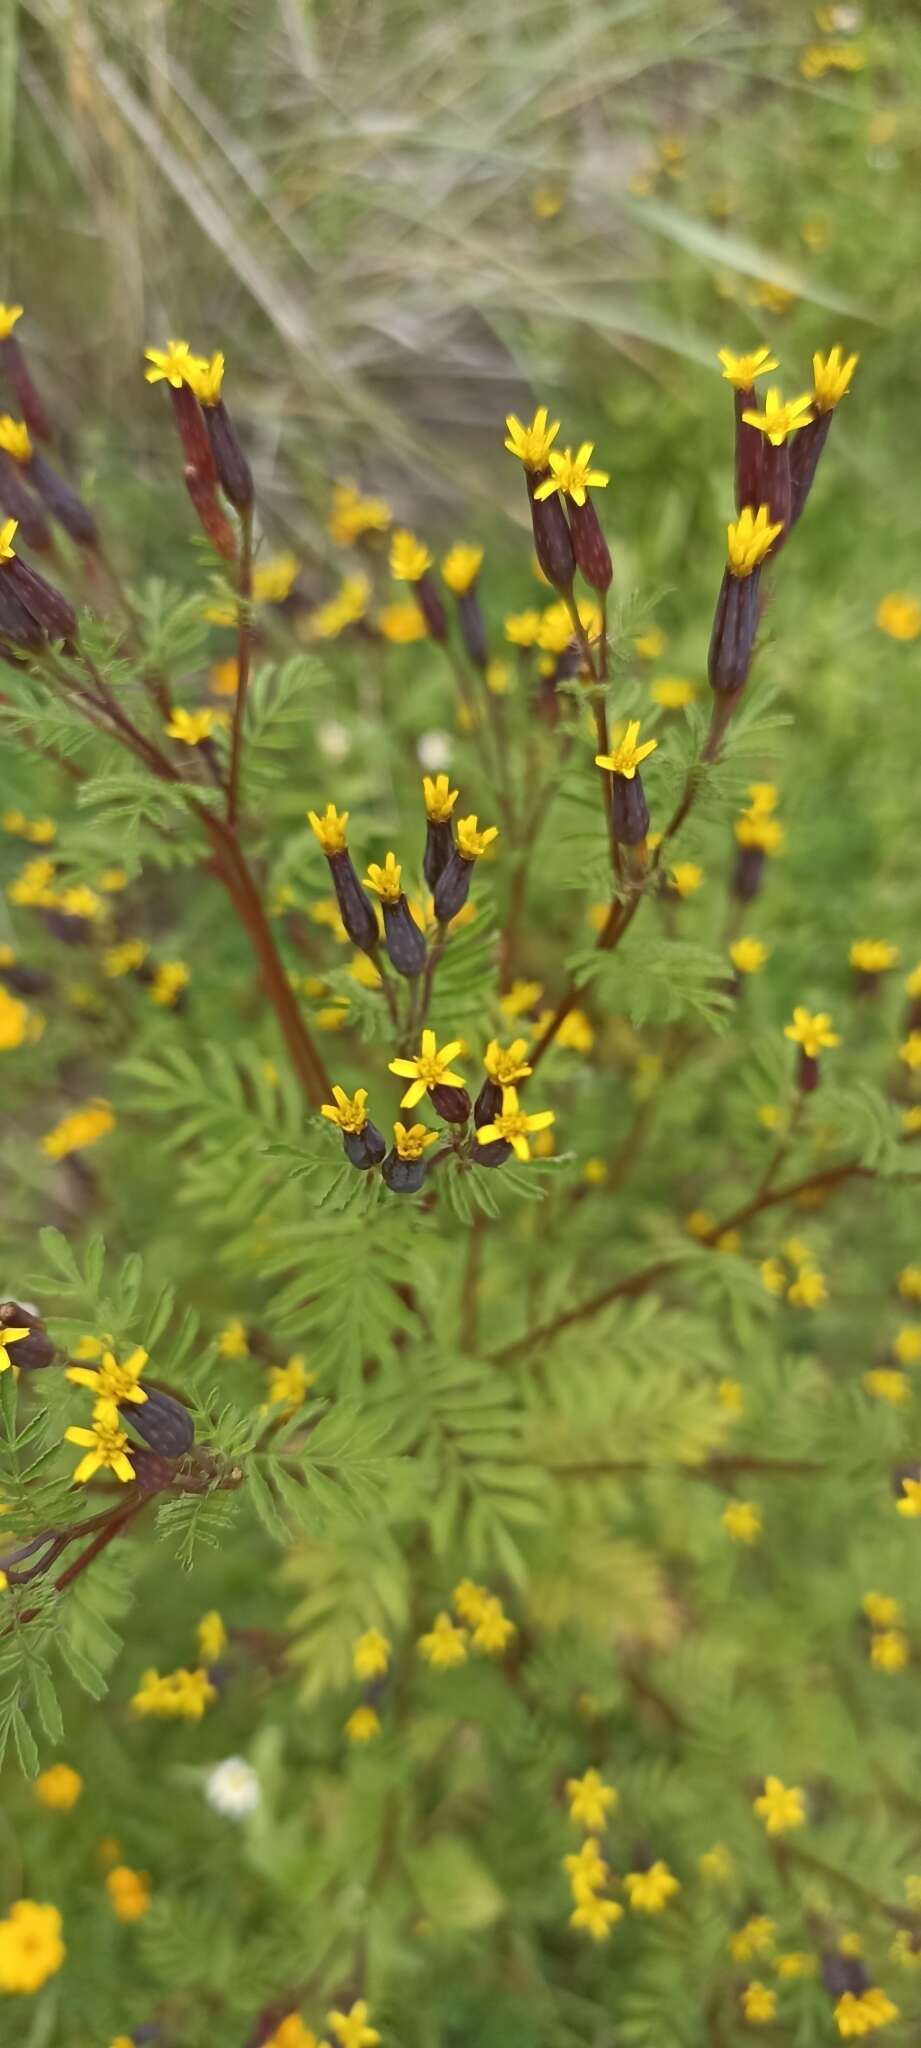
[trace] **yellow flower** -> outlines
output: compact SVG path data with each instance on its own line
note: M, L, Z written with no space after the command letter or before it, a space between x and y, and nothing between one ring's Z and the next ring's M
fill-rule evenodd
M209 671L209 687L214 695L225 697L231 697L236 695L239 677L237 660L234 656L212 665Z
M913 1072L921 1068L921 1030L915 1029L910 1031L908 1037L899 1047L899 1059Z
M432 564L432 556L423 542L407 529L397 529L392 534L390 547L389 562L391 573L397 581L417 582Z
M263 2048L330 2048L327 2042L319 2042L313 2031L305 2026L299 2014L294 2012L286 2016Z
M656 660L663 653L667 644L667 636L661 628L655 627L635 637L633 642L634 650L639 658L643 660Z
M504 1612L501 1601L495 1596L490 1596L485 1602L472 1636L473 1647L488 1655L501 1656L517 1633L516 1625Z
M921 963L919 963L905 979L905 991L913 1001L921 997Z
M761 504L756 514L747 506L742 509L737 520L727 525L727 557L730 574L740 579L747 577L762 563L782 529L782 522L771 522L769 508Z
M381 1723L378 1715L373 1707L364 1704L358 1706L351 1714L344 1725L344 1731L350 1743L363 1745L376 1738L381 1732Z
M494 1039L489 1042L485 1051L483 1064L489 1078L502 1087L508 1087L529 1076L532 1070L527 1061L528 1044L524 1038L515 1038L505 1049Z
M873 1626L882 1629L895 1627L901 1622L903 1611L901 1602L893 1596L884 1595L871 1591L863 1596L861 1604L862 1610Z
M717 1841L709 1850L702 1852L698 1859L698 1868L702 1877L709 1882L727 1883L732 1878L734 1870L733 1858L726 1844Z
M0 1051L15 1050L30 1038L31 1014L27 1005L12 995L0 984Z
M723 366L722 375L737 390L745 390L752 387L757 376L776 370L779 366L769 347L764 345L755 350L738 356L725 348L718 350L718 358Z
M542 185L535 188L531 195L530 203L532 215L535 220L542 221L549 220L557 217L561 210L564 202L564 192L558 187Z
M8 305L0 303L0 340L7 339L23 313L24 309L21 305Z
M94 1416L92 1427L88 1429L72 1426L64 1430L65 1439L85 1449L87 1454L76 1467L73 1477L75 1483L85 1483L101 1469L110 1469L123 1484L134 1480L134 1471L128 1453L128 1438L105 1411Z
M872 1634L870 1650L870 1661L874 1668L893 1674L903 1669L909 1661L909 1646L908 1639L903 1632L897 1629L889 1629Z
M778 1777L769 1775L765 1779L763 1792L753 1802L753 1811L762 1820L767 1834L774 1837L805 1823L804 1794L800 1787L786 1787Z
M921 1951L915 1945L916 1937L905 1928L900 1927L889 1949L890 1958L904 1969L915 1970L921 1968Z
M83 1787L83 1780L79 1773L68 1764L61 1762L40 1773L34 1783L35 1796L49 1811L70 1812L79 1800Z
M622 738L611 755L599 755L595 757L595 764L613 773L618 773L630 781L634 778L640 765L657 747L658 741L653 739L640 746L637 743L640 730L640 720L634 720L629 722Z
M395 1148L399 1157L403 1159L412 1160L420 1159L426 1147L437 1141L438 1133L429 1130L419 1122L407 1127L400 1121L396 1121L393 1126Z
M596 1942L608 1939L611 1928L623 1915L624 1909L617 1901L598 1897L587 1891L575 1906L569 1918L569 1925L576 1930L585 1930Z
M911 1386L905 1374L892 1368L880 1368L869 1369L863 1375L863 1385L869 1394L894 1406L904 1405L911 1399Z
M756 974L763 968L769 956L769 950L763 942L753 937L744 936L730 944L729 950L730 959L737 972L744 974Z
M755 409L744 411L742 416L744 421L763 432L775 448L783 445L790 436L812 421L812 393L807 393L789 401L784 401L778 388L769 388L762 412Z
M902 1496L896 1503L897 1511L907 1518L916 1518L921 1517L921 1481L906 1477L901 1478Z
M108 978L120 978L132 972L143 963L149 950L147 943L139 939L128 939L113 947L107 949L103 955L103 971Z
M608 1175L608 1168L606 1163L602 1158L595 1156L586 1160L582 1170L582 1178L588 1186L601 1186L606 1182Z
M248 1346L246 1328L242 1320L235 1317L225 1324L217 1340L217 1348L220 1356L227 1359L242 1358L248 1356Z
M542 985L534 981L516 980L504 994L500 996L499 1003L505 1017L510 1020L526 1014L534 1009L542 993Z
M214 406L220 401L225 367L224 353L217 351L210 359L196 356L190 357L184 380L202 405Z
M348 811L338 814L333 803L328 803L322 817L310 809L307 814L311 827L325 854L343 851L347 848L346 828L349 815Z
M21 1341L29 1335L28 1325L19 1327L8 1327L0 1329L0 1375L16 1363L9 1357L7 1348L10 1344Z
M423 1658L436 1669L446 1669L465 1663L467 1656L467 1630L453 1624L449 1612L443 1611L437 1615L431 1631L419 1638L418 1649Z
M194 366L194 360L191 356L189 344L181 340L169 340L165 349L146 348L144 354L151 367L145 370L146 381L151 384L163 380L176 390L189 381L189 372Z
M527 427L512 414L506 418L507 436L504 445L528 470L536 471L547 467L550 450L559 430L559 422L548 423L548 408L541 407L536 410L532 421Z
M590 1767L581 1778L571 1778L566 1781L565 1792L569 1803L569 1819L594 1835L604 1830L609 1814L614 1812L619 1802L619 1793L615 1787L606 1783L597 1769Z
M440 773L434 779L424 775L422 784L426 815L431 822L447 823L451 818L460 791L451 789L449 779L446 773Z
M0 415L0 448L19 464L26 465L31 461L34 452L28 428L23 421L14 419L10 414Z
M6 1917L0 1921L0 1992L33 1995L60 1969L65 1959L66 1949L61 1937L62 1921L59 1911L52 1905L38 1903L30 1899L19 1899L12 1904Z
M875 1986L858 1996L849 1991L841 1995L834 2008L834 2017L841 2038L860 2037L890 2023L899 2017L899 2010L883 1991Z
M347 546L366 533L385 531L390 524L392 515L389 506L381 499L363 496L353 484L338 484L334 487L331 507L326 528L337 545Z
M366 1089L358 1089L351 1099L340 1086L334 1084L332 1090L334 1103L321 1105L320 1114L333 1123L342 1131L357 1134L363 1130L368 1121L366 1106L368 1094Z
M797 1979L815 1976L818 1972L818 1958L811 1953L794 1951L780 1954L775 1959L774 1966L776 1974L783 1979Z
M66 1377L73 1383L84 1386L92 1392L97 1403L118 1403L125 1402L141 1405L147 1402L147 1393L138 1383L148 1361L147 1351L138 1346L121 1365L111 1350L104 1350L99 1366L92 1367L81 1365L67 1367Z
M473 1582L468 1578L464 1578L455 1588L452 1595L453 1606L463 1621L474 1627L480 1620L491 1597L488 1589Z
M741 1382L730 1378L725 1378L720 1381L718 1388L718 1397L721 1405L729 1414L741 1414L744 1410L744 1390Z
M777 1996L776 1992L758 1981L754 1980L743 1988L741 1996L745 2019L752 2024L768 2024L776 2017Z
M391 1645L386 1636L378 1628L370 1628L358 1638L353 1651L353 1671L355 1676L362 1680L374 1679L386 1673L390 1663Z
M196 1628L196 1635L199 1653L203 1664L209 1666L217 1661L228 1642L227 1632L220 1614L217 1610L213 1609L206 1612L199 1621Z
M529 609L517 614L507 616L504 622L504 631L506 639L513 645L523 648L530 648L537 643L542 615L535 609Z
M754 1503L741 1501L728 1503L722 1515L722 1525L733 1542L751 1546L759 1541L763 1530L763 1517L760 1509Z
M17 551L12 547L12 542L18 529L18 521L10 518L0 524L0 562L15 559Z
M194 746L209 738L213 732L215 713L207 708L192 713L183 707L177 707L165 727L168 736L186 745Z
M423 612L414 598L384 606L377 617L377 626L382 636L393 644L410 644L426 637L428 630Z
M154 1670L147 1670L142 1676L139 1689L131 1701L132 1709L141 1716L169 1719L181 1718L200 1722L207 1707L215 1703L219 1696L204 1667L193 1671L181 1668L162 1677Z
M834 409L848 390L859 357L855 352L845 360L840 345L835 345L824 358L820 353L813 354L814 395L813 400L818 412L823 413Z
M150 1882L146 1875L123 1865L117 1865L104 1879L112 1909L117 1919L126 1923L132 1923L144 1917L150 1907Z
M796 303L796 294L792 289L769 280L757 280L751 293L752 303L775 314L784 314Z
M254 567L252 578L252 598L254 603L283 603L290 594L299 572L299 564L294 554L284 552Z
M588 1835L577 1852L567 1854L561 1859L562 1867L567 1873L574 1894L599 1889L608 1881L609 1865L600 1853L600 1843L596 1837Z
M902 1111L901 1117L902 1129L906 1134L913 1135L921 1131L921 1104L917 1104Z
M383 901L396 904L401 894L401 864L397 862L393 852L388 850L383 866L377 863L369 864L364 886L374 891Z
M411 1059L397 1059L389 1062L389 1070L401 1077L410 1079L411 1084L401 1099L401 1108L414 1108L429 1089L438 1086L464 1087L464 1077L450 1070L452 1061L462 1050L462 1040L453 1041L438 1051L435 1031L426 1028L422 1033L419 1055Z
M905 1299L921 1302L921 1265L907 1265L900 1273L898 1279L898 1289L901 1296Z
M41 1150L49 1158L60 1159L78 1150L84 1150L115 1128L116 1120L109 1103L97 1098L71 1113L41 1139Z
M856 969L864 974L875 975L887 971L897 965L900 957L898 948L885 940L864 939L852 942L849 951L849 962Z
M149 992L151 1001L159 1007L171 1007L175 1005L191 977L189 968L182 961L165 961L157 967Z
M669 872L671 884L683 900L698 890L702 885L705 878L703 869L695 862L681 862L674 865Z
M893 1354L902 1365L917 1364L921 1359L921 1325L907 1325L900 1328L893 1342Z
M898 641L907 642L916 639L921 633L921 602L909 592L889 592L880 602L875 613L875 623L888 636Z
M668 1901L680 1888L679 1882L671 1872L666 1862L657 1859L648 1869L641 1872L630 1872L625 1875L624 1880L632 1910L651 1914L663 1911Z
M609 481L609 473L590 468L593 446L592 442L583 442L574 456L569 448L561 452L553 451L548 455L552 475L538 486L534 494L537 500L544 500L558 491L571 498L577 506L585 506L588 487L605 487Z
M290 1413L302 1404L310 1387L315 1384L316 1374L305 1369L302 1355L293 1353L284 1367L271 1367L268 1376L269 1405L273 1406L283 1404Z
M456 542L442 560L441 571L444 582L455 595L465 595L474 583L481 567L484 552L483 547Z
M457 844L458 850L464 860L471 861L479 859L498 836L498 827L478 828L477 814L472 814L466 818L457 820Z
M697 697L697 686L689 679L678 677L665 677L653 682L650 687L650 695L653 701L665 710L678 710L688 707Z
M763 1914L752 1917L739 1929L730 1934L729 1941L730 1952L734 1961L747 1961L757 1956L770 1954L776 1938L776 1926L773 1920Z
M841 1044L840 1036L831 1030L831 1017L826 1013L811 1014L804 1006L795 1006L791 1023L784 1027L784 1036L801 1046L806 1057L815 1058L823 1048L832 1048Z
M828 1300L828 1291L824 1277L818 1269L810 1266L805 1266L787 1290L787 1300L796 1306L815 1309L823 1305Z
M555 1112L547 1110L527 1115L520 1107L517 1090L512 1086L503 1087L502 1109L488 1125L482 1126L477 1130L477 1141L482 1144L500 1141L510 1142L519 1161L526 1162L530 1160L529 1134L547 1129L555 1120Z

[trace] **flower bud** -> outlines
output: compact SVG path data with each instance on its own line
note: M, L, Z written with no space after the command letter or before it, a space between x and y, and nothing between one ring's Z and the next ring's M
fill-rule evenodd
M22 541L29 547L38 551L46 551L52 544L51 530L43 511L24 484L18 467L6 452L0 453L0 505L9 516L16 519Z
M745 505L755 510L766 501L763 478L764 439L760 430L743 421L743 411L756 409L757 397L754 385L746 388L734 390L735 409L735 492L737 509L741 511Z
M52 437L50 424L45 408L34 383L22 348L15 335L9 334L0 341L0 367L15 392L20 413L32 433L39 439L48 440Z
M218 502L213 480L204 476L190 464L184 470L185 485L204 532L216 550L224 559L235 560L237 552L236 535Z
M27 467L30 481L52 515L78 544L92 548L98 545L99 533L96 521L92 513L79 496L65 482L42 454L34 451Z
M132 1443L130 1453L136 1484L142 1492L152 1495L166 1490L174 1485L176 1477L174 1461L167 1459L145 1446Z
M455 845L433 891L436 917L440 923L449 923L466 903L475 862L465 859Z
M573 500L570 504L569 515L572 541L576 563L585 581L600 594L606 593L614 576L612 558L594 505L587 492L584 504L580 505Z
M822 1955L822 1980L826 1992L836 2000L848 1992L859 1998L870 1986L870 1979L859 1958L845 1955L835 1950Z
M74 640L77 634L76 615L66 598L38 572L24 562L18 555L0 567L0 580L9 584L16 598L42 631L53 639Z
M424 1157L413 1159L402 1158L394 1147L387 1155L382 1166L382 1176L389 1189L393 1192L403 1194L411 1194L417 1192L422 1186L427 1170L427 1162Z
M798 1055L795 1078L795 1086L801 1094L808 1094L815 1091L819 1084L820 1070L818 1056L807 1054L801 1046Z
M560 495L556 492L542 501L535 497L536 488L551 474L548 469L526 470L525 475L531 509L533 535L538 562L549 583L564 594L571 590L575 569L575 557L571 532Z
M465 1088L444 1083L438 1083L429 1089L429 1098L436 1113L443 1121L462 1126L469 1120L472 1107L469 1095Z
M756 567L749 575L737 576L728 568L724 571L712 627L708 658L708 674L711 688L716 692L728 695L735 694L743 688L750 670L759 618L759 602L760 568Z
M12 586L11 579L4 572L9 565L4 564L0 572L0 636L4 636L16 646L36 649L43 645L44 635L31 614L20 601Z
M487 1075L482 1084L473 1109L474 1122L477 1129L489 1125L502 1110L502 1087Z
M423 873L430 889L434 892L437 883L449 859L454 846L453 825L451 819L439 820L428 818L425 850L423 860Z
M753 901L760 892L766 855L763 847L751 846L741 846L738 851L732 884L732 893L738 901L746 903Z
M219 483L225 495L238 511L245 511L253 503L254 489L251 469L223 400L219 399L204 408L204 418Z
M46 995L54 989L54 978L49 974L16 962L4 964L0 961L0 983L13 993L25 997Z
M782 524L783 530L774 542L772 552L777 555L789 532L792 511L791 444L786 441L775 447L767 438L762 436L763 444L761 452L761 480L764 501L769 508L771 521Z
M203 481L216 482L215 461L202 408L188 384L184 382L177 387L168 386L177 425L187 465L191 467Z
M414 590L430 636L438 642L442 642L446 639L447 625L447 616L445 606L430 574L426 571L415 581Z
M818 413L793 439L790 454L792 496L791 525L795 524L801 515L813 483L818 463L826 442L833 415L831 410Z
M611 809L612 829L617 842L627 845L638 845L645 839L649 828L650 816L641 777L637 770L631 778L614 772L611 777Z
M194 1427L191 1416L185 1406L171 1396L155 1388L147 1388L147 1401L142 1404L132 1402L120 1404L119 1413L159 1456L176 1460L185 1455L191 1448L194 1441Z
M28 1370L44 1369L52 1364L56 1356L56 1347L48 1336L41 1319L36 1313L11 1300L0 1301L0 1330L18 1327L28 1329L29 1335L18 1340L9 1354L14 1366Z
M494 1168L502 1166L512 1154L513 1147L507 1140L495 1140L476 1145L473 1162L478 1167Z
M348 851L344 848L327 853L326 857L341 917L348 936L359 949L369 954L375 954L379 943L379 929L374 909L362 887Z
M470 589L457 596L458 618L465 649L472 664L482 670L488 666L489 654L485 622L475 589Z
M366 1171L382 1162L387 1150L385 1138L373 1122L367 1120L359 1132L342 1131L345 1156L356 1169Z
M403 977L412 978L423 972L426 960L426 941L409 908L405 894L401 893L395 902L383 900L382 907L386 948L392 965Z

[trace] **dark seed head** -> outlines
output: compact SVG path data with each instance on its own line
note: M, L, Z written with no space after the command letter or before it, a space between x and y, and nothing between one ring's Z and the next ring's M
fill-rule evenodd
M429 1098L438 1116L445 1122L462 1125L469 1120L472 1107L469 1095L465 1088L441 1083L429 1089Z
M719 694L735 694L743 688L750 670L759 617L760 567L746 577L736 577L728 568L724 571L712 627L708 659L708 674L712 689Z
M16 1366L29 1370L42 1369L51 1365L56 1357L56 1348L48 1336L41 1319L32 1311L26 1309L13 1300L0 1301L0 1331L14 1327L27 1327L29 1335L18 1340L10 1348L9 1357Z
M253 503L254 489L252 473L232 421L222 400L218 400L215 404L203 407L204 418L220 486L231 503L241 512Z
M457 601L459 625L466 652L472 664L481 670L485 670L489 660L489 650L485 622L476 592L472 589L460 594Z
M350 1163L359 1170L366 1171L382 1162L386 1152L386 1141L377 1127L369 1119L360 1132L343 1132L343 1143L346 1156Z
M456 916L467 900L473 871L474 863L463 858L456 846L452 850L434 890L435 913L439 922L447 923Z
M571 532L559 494L555 493L544 500L538 500L535 495L536 488L548 477L549 471L525 471L531 509L533 535L538 562L549 582L558 590L565 593L571 589L575 570L575 557Z
M159 1456L175 1460L182 1457L190 1450L194 1440L194 1427L188 1411L181 1402L157 1389L147 1389L148 1398L143 1404L128 1402L120 1404L120 1414Z
M353 943L363 951L372 955L379 945L379 930L376 914L367 894L362 887L348 851L342 848L327 855L330 874L344 926Z
M393 1192L401 1194L413 1194L421 1188L426 1174L427 1162L423 1156L417 1159L402 1159L394 1148L387 1154L382 1166L382 1176L389 1189Z
M512 1146L506 1140L495 1140L484 1144L478 1143L472 1155L473 1163L478 1166L490 1168L498 1167L504 1164L512 1154Z
M502 1107L502 1088L488 1076L484 1081L475 1102L473 1111L475 1126L479 1128L492 1123Z
M577 565L586 582L602 595L609 588L613 575L612 559L597 512L587 494L584 505L571 504L569 514L573 546Z
M434 820L428 817L426 841L423 863L423 870L426 881L433 892L440 876L449 860L454 843L452 824L450 820Z
M640 773L636 772L631 779L615 772L611 777L612 785L611 810L613 832L618 842L627 845L636 845L644 840L648 831L650 816Z
M426 941L409 908L405 895L401 894L395 903L384 901L382 906L386 947L391 963L398 973L412 979L424 970L426 959Z

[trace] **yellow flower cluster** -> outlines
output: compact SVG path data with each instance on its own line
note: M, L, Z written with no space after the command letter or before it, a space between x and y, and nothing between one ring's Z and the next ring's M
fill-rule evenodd
M152 1668L143 1672L138 1690L131 1699L132 1708L141 1717L200 1721L208 1707L214 1704L218 1696L205 1668L190 1669L182 1667L162 1677Z
M386 532L392 520L391 508L382 499L365 495L352 483L339 483L334 486L331 505L327 521L327 530L336 545L347 547L368 534Z
M30 1996L37 1992L62 1966L66 1953L62 1935L62 1918L54 1905L38 1903L30 1899L21 1899L14 1902L0 1924L0 1992Z
M561 1861L569 1879L573 1903L569 1923L572 1928L586 1932L594 1940L600 1942L608 1939L612 1926L623 1917L624 1908L619 1902L603 1894L610 1877L609 1865L601 1855L598 1837L588 1836L577 1852L568 1854Z
M83 1780L80 1774L68 1764L61 1762L40 1773L34 1784L35 1797L48 1811L70 1812L79 1800L83 1787Z
M86 1149L115 1128L116 1120L110 1105L101 1098L96 1098L68 1115L41 1139L41 1150L49 1158L57 1160Z
M806 1820L803 1789L799 1787L788 1787L776 1776L770 1775L765 1778L764 1791L753 1800L753 1811L762 1821L768 1836L776 1836L803 1825Z
M128 1924L138 1921L146 1915L150 1905L150 1883L146 1874L136 1871L125 1865L118 1865L106 1874L105 1884L112 1910L118 1920Z
M30 860L7 888L8 900L16 906L56 910L92 922L103 909L99 896L86 884L71 884L61 887L53 886L57 873L57 864L46 855Z
M370 581L363 574L343 578L337 592L323 604L310 613L304 624L303 637L308 640L333 639L365 616L370 596Z
M10 994L0 982L0 1051L14 1050L27 1042L33 1042L40 1037L44 1026L44 1020L30 1009L24 1002Z
M900 2017L899 2009L880 1987L871 1987L859 1995L846 1991L837 2002L834 2009L834 2017L840 2038L859 2038L886 2026Z

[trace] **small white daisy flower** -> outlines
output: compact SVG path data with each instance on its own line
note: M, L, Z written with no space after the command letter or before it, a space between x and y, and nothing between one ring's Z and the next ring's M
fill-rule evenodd
M421 734L416 747L417 756L421 765L428 773L446 768L451 760L453 752L453 744L450 734L440 730L431 730Z
M236 1820L244 1818L257 1808L261 1800L261 1787L256 1773L245 1759L234 1756L223 1760L208 1773L205 1786L206 1798L213 1809L224 1817Z
M316 737L319 749L326 759L334 763L342 762L349 754L351 742L348 730L342 723L336 720L323 721L318 727Z

